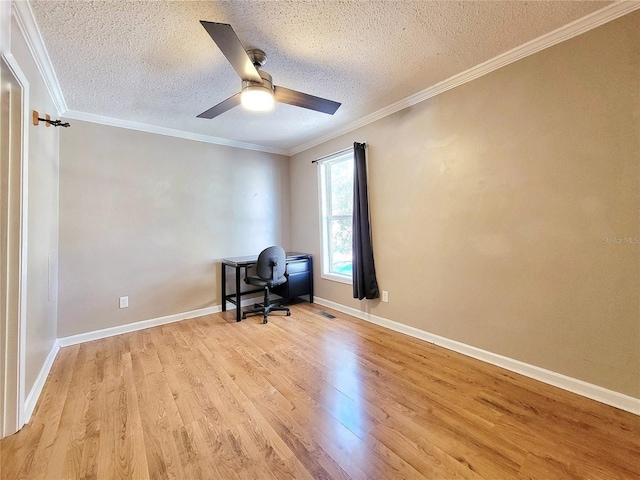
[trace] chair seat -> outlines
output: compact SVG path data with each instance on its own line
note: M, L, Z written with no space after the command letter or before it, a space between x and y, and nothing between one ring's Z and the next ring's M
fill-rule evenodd
M260 287L267 287L271 288L282 284L286 282L287 278L283 276L273 280L266 280L262 278L255 276L249 276L245 278L245 283Z

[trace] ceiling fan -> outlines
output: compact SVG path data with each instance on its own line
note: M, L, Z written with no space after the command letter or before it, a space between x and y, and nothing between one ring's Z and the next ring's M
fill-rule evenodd
M197 117L211 119L240 104L249 110L262 111L271 109L275 101L333 115L341 105L340 103L282 87L273 84L271 75L260 69L266 63L266 54L260 49L245 50L230 24L201 21L202 25L242 79L242 91L198 115Z

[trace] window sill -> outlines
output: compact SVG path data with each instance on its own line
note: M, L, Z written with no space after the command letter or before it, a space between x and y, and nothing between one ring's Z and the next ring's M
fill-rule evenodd
M351 277L340 275L329 273L321 273L321 278L324 279L337 282L346 284L351 285L353 284L352 279L352 277Z

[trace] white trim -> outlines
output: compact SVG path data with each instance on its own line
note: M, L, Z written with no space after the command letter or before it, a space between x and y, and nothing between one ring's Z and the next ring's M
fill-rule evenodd
M61 115L68 109L63 94L49 55L34 17L29 1L13 1L13 8L14 16L26 42L33 58L41 75L57 111L58 115Z
M26 398L24 409L24 423L28 423L30 420L38 400L41 394L60 347L59 342L55 341L53 346L47 357L31 390Z
M353 281L352 276L342 275L337 274L333 273L325 273L321 271L321 278L324 279L331 281L342 283L344 284L353 285Z
M57 342L60 347L64 347L101 339L154 327L184 320L221 312L222 310L221 305L214 306L151 319L122 325L59 338L58 337ZM254 303L256 299L262 297L251 296L242 300L241 306L246 306ZM228 309L227 311L235 312L235 305L232 309Z
M21 116L22 121L20 161L20 197L18 207L19 211L18 270L18 293L17 358L17 388L16 397L17 405L16 432L26 423L25 416L26 351L27 299L28 218L28 168L29 150L30 86L27 78L14 57L9 51L0 55L16 80L20 83L21 91ZM5 375L10 372L5 371Z
M20 407L18 420L20 428L29 420L26 411L26 370L27 306L28 290L27 283L28 261L28 232L29 152L30 90L30 86L27 78L16 62L10 66L22 85L22 110L23 122L21 144L22 151L21 168L20 231L20 244L19 277L20 286L19 301L19 345L18 349L19 375L19 403Z
M329 251L329 231L327 209L327 202L332 203L327 199L331 196L331 183L327 178L327 171L333 163L339 163L350 160L353 162L354 158L353 148L347 148L331 154L321 157L315 161L317 166L319 215L320 225L321 267L320 272L321 278L342 283L351 285L353 281L351 275L343 275L336 273L330 271L331 255ZM335 215L330 218L340 217L340 215Z
M640 399L639 399L552 371L484 350L412 327L407 325L346 306L316 296L313 301L319 305L325 306L369 322L389 329L442 347L525 376L620 409L640 416Z
M640 1L622 1L613 3L597 11L486 61L386 107L346 125L339 129L291 149L288 154L292 156L374 122L392 114L478 78L530 55L552 46L570 39L640 8Z
M60 347L64 347L92 341L141 330L153 327L167 324L220 312L221 305L200 309L146 320L103 329L93 331L69 336L60 338L57 341Z
M169 136L207 143L244 149L288 156L288 150L273 147L269 147L206 135L158 126L131 121L118 119L110 117L72 110L69 110L61 114L66 118L123 128L161 135Z

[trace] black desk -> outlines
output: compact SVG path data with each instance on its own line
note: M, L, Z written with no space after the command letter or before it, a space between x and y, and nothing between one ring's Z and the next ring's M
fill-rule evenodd
M287 252L286 260L288 281L284 284L270 290L287 300L304 295L309 295L309 301L313 304L313 274L312 255L298 252ZM257 255L252 256L237 257L222 259L221 291L222 295L222 311L226 311L226 305L227 301L236 306L236 321L241 321L241 296L264 291L261 289L257 289L245 291L241 291L241 268L247 269L257 263ZM226 267L235 268L235 292L227 295L226 288Z

